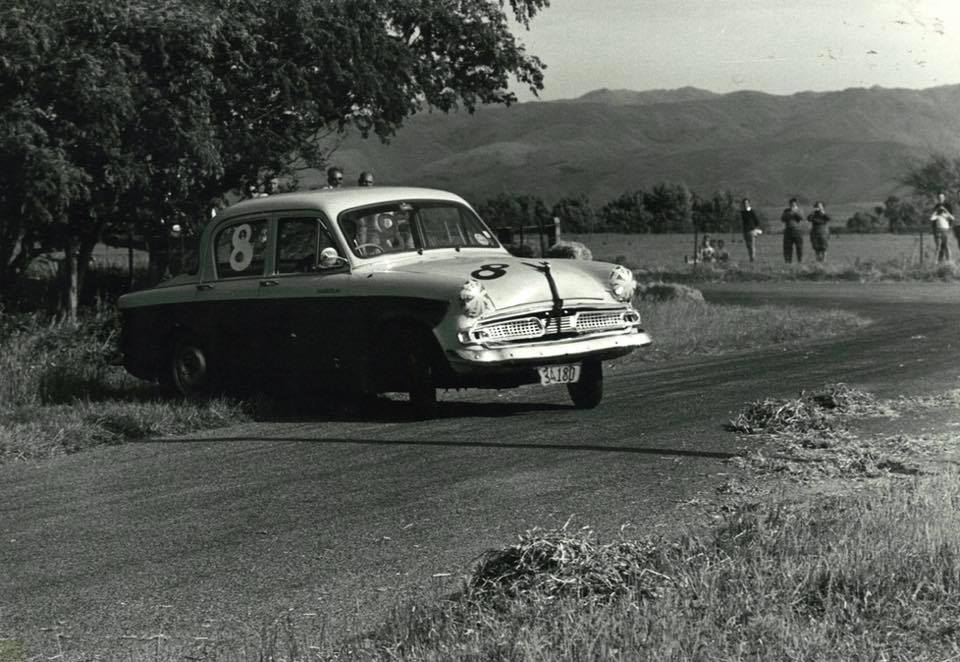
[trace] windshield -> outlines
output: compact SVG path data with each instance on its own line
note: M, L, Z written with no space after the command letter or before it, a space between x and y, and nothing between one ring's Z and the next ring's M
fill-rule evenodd
M500 246L492 234L475 214L466 207L448 202L396 202L343 212L339 218L339 224L352 252L359 257L371 257L385 253L394 253L427 249L458 247L486 248Z

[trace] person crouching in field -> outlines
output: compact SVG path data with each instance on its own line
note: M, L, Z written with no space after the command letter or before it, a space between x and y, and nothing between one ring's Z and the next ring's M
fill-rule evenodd
M938 203L935 207L930 218L932 226L932 230L937 250L937 260L939 264L950 260L950 253L949 242L950 230L954 222L954 216L945 205Z
M802 262L803 248L803 235L801 227L803 219L796 197L789 200L789 207L784 210L781 216L781 221L785 224L783 236L783 249L784 259L786 263L791 263L795 248L797 263Z
M806 218L811 224L810 239L811 245L816 255L816 259L820 262L824 261L829 241L829 231L828 224L831 219L825 212L824 206L821 201L817 201L814 206L814 211Z
M747 249L750 262L755 262L756 246L756 238L761 232L759 221L752 207L749 199L745 198L742 201L741 217L742 223L742 231L745 245Z

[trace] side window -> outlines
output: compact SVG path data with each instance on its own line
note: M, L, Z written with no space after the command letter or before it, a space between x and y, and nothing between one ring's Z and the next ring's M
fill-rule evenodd
M268 226L266 220L256 220L230 225L219 231L215 241L217 272L219 278L226 278L263 275L265 268L265 258L268 239Z
M328 247L338 248L322 219L312 218L287 218L279 220L276 267L277 273L283 274L292 273L303 273L316 270L317 262L321 251ZM342 251L337 249L338 254Z
M319 222L315 219L303 218L305 219L280 219L278 227L278 237L276 265L277 273L285 274L290 273L303 273L311 271L315 268L318 256Z

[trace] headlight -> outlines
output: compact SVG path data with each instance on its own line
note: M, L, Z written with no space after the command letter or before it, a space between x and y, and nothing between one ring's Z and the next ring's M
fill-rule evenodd
M609 277L609 288L612 295L616 300L623 302L628 302L632 300L636 289L636 282L632 272L624 266L616 266L612 271Z
M462 306L463 314L468 317L477 318L492 310L494 306L482 284L478 281L472 279L464 283L460 291L459 296Z

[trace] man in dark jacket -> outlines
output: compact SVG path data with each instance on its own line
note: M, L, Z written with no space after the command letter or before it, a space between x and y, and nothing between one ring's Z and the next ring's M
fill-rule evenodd
M742 223L742 231L750 262L755 261L756 243L756 238L760 233L759 221L752 207L749 199L745 198L742 201L741 217Z
M791 263L795 248L797 263L802 262L803 248L803 235L801 227L803 218L796 198L791 198L789 202L789 207L784 210L781 216L781 220L784 224L783 243L783 249L784 259L786 263Z
M817 201L814 206L814 211L806 218L811 224L810 242L816 256L817 261L824 261L829 242L829 229L828 224L831 220L825 211L824 205L821 201Z

